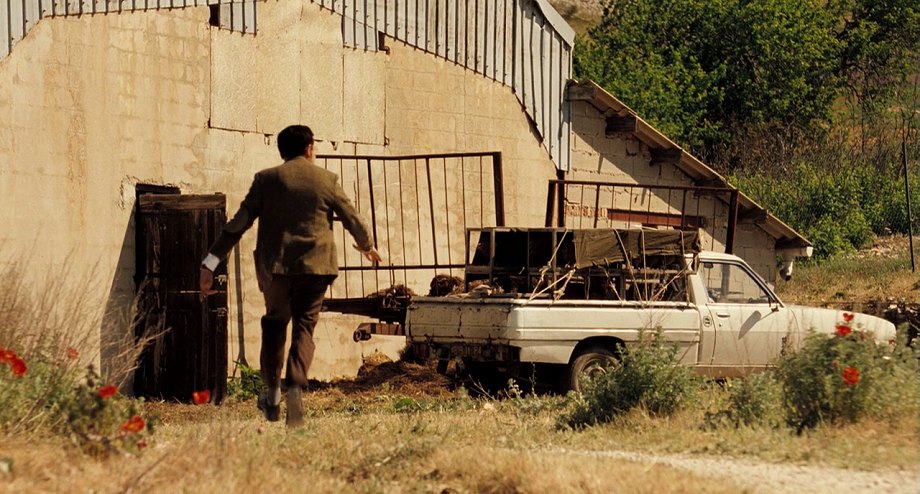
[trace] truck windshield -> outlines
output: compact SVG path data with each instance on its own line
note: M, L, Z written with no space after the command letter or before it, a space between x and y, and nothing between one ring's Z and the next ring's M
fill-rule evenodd
M702 263L699 272L707 291L710 303L751 304L769 303L772 297L751 274L740 265L729 263L707 261Z

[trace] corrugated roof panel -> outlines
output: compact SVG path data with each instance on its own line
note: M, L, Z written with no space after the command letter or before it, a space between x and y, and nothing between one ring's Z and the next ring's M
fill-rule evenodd
M384 32L391 37L459 65L511 88L541 136L548 154L560 169L569 170L570 113L564 91L571 74L571 54L574 32L544 0L312 0L317 4L341 14L345 46L368 50L377 50L378 37L371 30Z
M379 50L379 32L457 64L511 88L541 136L547 152L560 170L569 170L569 156L559 151L568 147L570 120L564 88L571 75L571 54L574 32L544 0L311 0L316 4L342 15L343 44L358 49ZM222 28L252 35L258 31L257 0L0 0L0 35L5 42L0 42L0 59L9 54L15 45L42 18L51 16L105 14L126 11L186 7L206 4L218 6L218 25Z
M219 23L222 28L244 33L255 34L257 27L257 0L0 0L0 60L11 53L14 46L42 19L49 17L76 16L191 7L202 5L219 5Z

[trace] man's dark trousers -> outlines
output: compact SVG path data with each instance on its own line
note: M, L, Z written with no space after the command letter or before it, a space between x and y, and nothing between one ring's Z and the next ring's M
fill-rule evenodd
M266 308L266 314L262 319L262 344L260 360L262 377L269 389L279 387L284 358L287 323L293 319L291 348L287 360L286 380L288 386L306 386L308 373L313 359L315 348L313 336L325 293L336 276L327 275L275 275L262 287Z

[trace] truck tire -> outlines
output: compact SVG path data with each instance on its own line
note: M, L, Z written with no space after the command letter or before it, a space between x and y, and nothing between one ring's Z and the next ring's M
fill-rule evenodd
M618 360L615 353L608 348L595 346L586 348L580 351L569 366L567 378L564 383L565 391L570 391L581 392L580 380L581 376L593 376L602 372L606 372L606 369L618 365Z

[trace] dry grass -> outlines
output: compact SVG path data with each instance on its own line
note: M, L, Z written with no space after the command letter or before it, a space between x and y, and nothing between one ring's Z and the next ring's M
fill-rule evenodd
M688 411L666 420L650 418L641 413L635 413L605 426L586 431L579 436L578 442L582 447L601 450L619 448L629 445L629 449L649 453L678 453L696 455L711 455L754 458L770 462L820 465L859 470L877 470L894 469L918 472L917 467L920 463L920 436L917 432L920 424L916 416L899 418L890 422L868 421L842 426L821 426L800 436L786 428L772 429L765 427L721 428L710 430L703 427L703 419L698 412Z
M336 387L307 393L308 419L306 427L291 432L279 424L263 423L253 404L230 401L221 407L155 403L147 404L148 412L160 416L160 424L150 446L140 458L122 457L98 460L79 455L54 436L30 442L13 438L0 444L0 457L14 460L13 475L1 476L0 490L12 492L55 492L66 491L129 492L414 492L743 492L744 488L723 479L716 482L664 465L640 464L583 452L615 450L729 457L751 457L774 462L829 465L855 469L900 469L915 471L920 460L916 416L892 423L866 423L840 428L821 428L801 438L786 430L750 429L703 430L699 412L687 412L668 419L654 419L637 412L607 425L576 432L556 429L562 398L538 398L478 401L459 394L411 398L397 394L347 393Z
M64 491L153 492L357 492L739 492L738 486L713 482L664 466L641 466L621 460L568 455L546 449L555 439L567 435L553 431L551 416L539 416L522 420L508 411L483 409L479 402L466 411L394 413L381 406L371 412L356 414L340 409L317 409L305 428L291 432L276 424L264 424L232 405L224 408L159 405L152 407L167 414L154 443L142 458L115 458L99 461L69 454L54 437L35 445L15 442L0 444L0 456L14 459L14 473L0 488L15 492Z
M859 309L861 305L871 301L881 301L896 300L917 303L918 299L917 285L920 273L911 271L909 240L906 236L878 237L871 247L865 250L835 257L820 264L806 265L797 263L792 279L788 282L780 282L776 290L784 302L816 306L836 306ZM920 239L914 238L915 249L920 249ZM920 259L916 260L920 268Z

